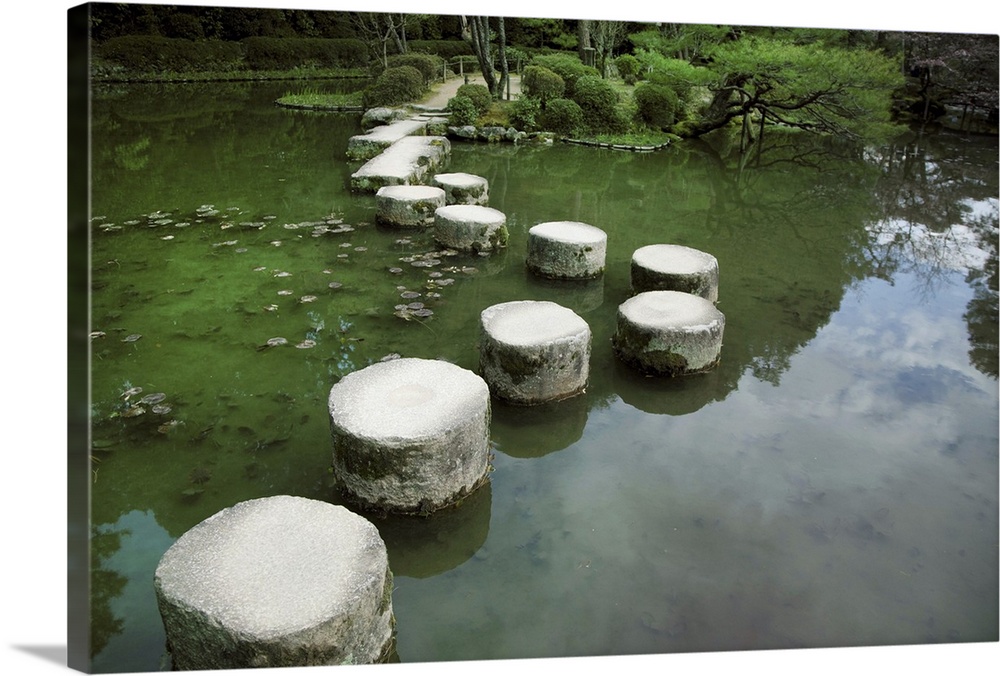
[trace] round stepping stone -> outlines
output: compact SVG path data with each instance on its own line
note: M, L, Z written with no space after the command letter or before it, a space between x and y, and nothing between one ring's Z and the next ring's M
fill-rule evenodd
M444 190L446 194L446 201L448 205L457 204L488 205L488 180L482 177L466 173L446 173L433 176L432 184Z
M631 260L631 282L633 293L638 293L655 290L667 290L680 291L700 296L714 303L718 301L719 272L717 259L712 255L686 246L667 244L655 244L642 247L635 251Z
M509 237L505 214L493 208L477 205L456 205L442 206L435 211L434 224L434 239L443 246L463 251L486 252L505 247Z
M420 227L429 226L433 221L435 209L446 205L446 192L438 187L419 185L395 185L381 187L376 194L376 220L382 224L399 227Z
M606 251L607 235L603 230L584 223L568 221L560 221L538 224L528 230L527 268L539 276L557 279L585 279L599 276L604 272Z
M509 402L528 405L566 398L583 392L588 382L591 345L591 332L587 322L571 310L549 301L524 300L497 304L483 310L480 319L480 371L494 395Z
M346 376L331 388L328 402L333 450L333 471L348 498L367 509L401 513L427 513L455 503L487 481L489 447L490 394L486 382L477 374L445 361L411 358L401 358L371 365Z
M345 508L320 501L284 495L245 501L219 512L185 532L162 556L154 574L154 587L175 670L205 670L371 663L385 660L389 656L394 622L391 601L392 581L385 545L373 523Z
M649 291L633 296L618 307L616 330L612 340L614 351L623 362L647 374L673 376L701 372L712 368L719 362L725 321L725 317L712 302L699 296L677 291Z

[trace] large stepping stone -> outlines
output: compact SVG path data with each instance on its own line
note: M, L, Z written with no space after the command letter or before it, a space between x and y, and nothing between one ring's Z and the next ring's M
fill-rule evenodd
M436 210L434 221L434 239L442 246L463 251L478 253L493 251L506 246L509 238L505 213L489 207L474 205L461 205L457 204L442 207Z
M636 295L622 303L618 308L616 330L612 340L613 350L623 362L649 375L678 376L706 371L716 366L720 358L725 318L712 302L699 296L677 291L648 291Z
M367 133L351 137L348 141L347 152L348 158L352 160L368 160L376 156L395 143L405 137L413 135L424 135L426 131L427 121L412 119L401 119L382 126L376 126Z
M429 176L434 174L447 163L451 149L450 141L444 136L407 136L393 143L378 155L361 166L351 177L351 189L357 191L377 192L379 188L389 185L402 185L423 184Z
M489 446L490 394L486 382L477 374L445 361L410 358L401 358L371 365L344 377L331 388L328 402L333 450L333 471L347 498L366 509L402 513L426 513L454 504L487 481Z
M488 180L482 177L466 173L446 173L435 175L432 180L432 184L444 190L446 194L446 204L468 204L486 206L489 200Z
M385 545L373 523L343 507L316 500L283 495L244 501L221 511L188 530L164 553L155 571L153 582L174 670L204 670L372 663L386 660L390 653L394 621L391 602L392 580Z
M654 244L639 248L632 254L630 275L633 293L656 290L669 290L680 291L700 296L714 303L718 301L719 271L717 259L712 255L686 246L669 244Z
M400 227L425 227L433 224L435 210L446 204L446 192L440 188L420 185L383 186L376 192L376 220L385 225Z
M483 310L480 319L480 371L494 395L511 403L528 405L567 398L583 392L588 382L591 347L591 332L588 323L571 310L549 301L522 300L497 304Z
M603 230L588 224L570 221L556 221L536 225L528 230L528 246L526 264L530 271L540 276L555 279L584 279L597 277L603 274L605 266L607 235Z

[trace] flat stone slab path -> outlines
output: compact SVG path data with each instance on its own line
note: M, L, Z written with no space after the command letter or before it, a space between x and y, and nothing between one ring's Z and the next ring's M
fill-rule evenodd
M451 146L449 139L442 136L407 136L398 140L362 166L351 177L351 186L353 190L374 192L387 185L407 185L425 183L425 178L444 166L450 156Z
M365 160L373 158L389 146L403 138L415 135L424 135L428 124L427 119L420 119L410 118L375 127L365 134L352 136L348 141L347 153L349 158Z

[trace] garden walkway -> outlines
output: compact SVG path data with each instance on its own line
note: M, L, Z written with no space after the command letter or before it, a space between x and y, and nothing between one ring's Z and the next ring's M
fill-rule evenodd
M418 104L431 109L444 109L448 101L455 96L459 87L465 83L464 78L456 75L443 83L438 83L431 86L431 93ZM510 73L510 96L512 100L520 93L520 74ZM470 84L486 84L481 74L470 74L467 79Z

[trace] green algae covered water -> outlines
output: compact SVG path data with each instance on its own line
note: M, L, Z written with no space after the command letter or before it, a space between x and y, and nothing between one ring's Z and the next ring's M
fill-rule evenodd
M398 659L405 662L997 640L997 139L935 134L861 152L806 138L775 135L759 160L742 169L724 141L684 143L651 155L558 145L546 147L454 143L449 170L481 175L490 182L490 206L507 214L509 248L485 258L439 250L426 231L390 230L374 225L374 196L349 192L348 137L361 132L357 116L289 111L272 105L286 84L116 86L95 92L92 117L91 332L93 669L102 672L170 669L151 579L160 555L189 527L238 501L284 493L340 503L332 475L326 397L341 376L391 355L444 359L476 371L479 312L492 304L519 299L550 300L575 310L594 332L588 392L571 400L525 409L494 403L491 438L495 453L490 483L456 509L425 518L372 518L386 542L393 573ZM615 361L610 345L617 306L629 296L628 265L633 250L653 243L678 243L714 254L720 265L720 310L727 316L722 363L710 373L674 381L643 377ZM558 283L535 278L524 270L527 230L538 222L580 220L608 232L607 273L587 283Z

